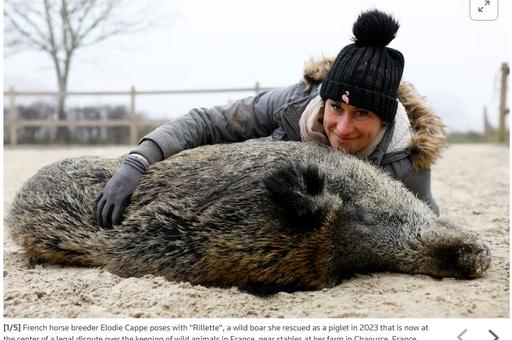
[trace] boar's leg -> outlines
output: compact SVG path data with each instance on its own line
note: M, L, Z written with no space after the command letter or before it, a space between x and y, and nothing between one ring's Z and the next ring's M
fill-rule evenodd
M276 294L280 292L284 292L291 293L302 290L310 290L301 286L291 284L291 285L272 284L266 283L249 283L238 287L241 291L261 297L267 297Z

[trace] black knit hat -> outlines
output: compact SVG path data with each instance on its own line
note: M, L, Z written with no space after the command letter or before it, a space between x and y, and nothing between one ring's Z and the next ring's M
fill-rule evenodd
M370 10L359 15L353 26L354 43L343 48L339 53L326 77L322 83L320 93L322 100L332 99L337 101L342 100L346 103L374 112L385 122L393 121L397 108L396 96L403 71L404 63L403 55L397 50L386 47L395 37L399 26L398 22L391 16L378 10Z

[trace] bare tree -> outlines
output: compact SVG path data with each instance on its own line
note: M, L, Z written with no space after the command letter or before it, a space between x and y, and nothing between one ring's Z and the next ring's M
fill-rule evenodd
M161 11L155 10L156 1L105 0L4 0L4 33L5 45L10 52L16 52L22 49L29 49L43 52L50 57L56 73L60 95L58 103L58 118L63 120L67 118L65 110L66 92L73 59L79 49L97 44L114 36L145 30L156 27L155 23L163 24ZM60 127L57 134L59 141L64 142L69 140L69 130L64 127ZM140 7L141 2L144 7Z

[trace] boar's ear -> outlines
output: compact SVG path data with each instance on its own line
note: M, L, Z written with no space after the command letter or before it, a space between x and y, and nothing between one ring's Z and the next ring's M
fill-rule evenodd
M290 164L278 170L263 181L270 193L271 198L275 204L284 210L287 219L293 227L301 229L312 229L319 226L333 206L333 195L331 195L324 190L326 178L316 165Z

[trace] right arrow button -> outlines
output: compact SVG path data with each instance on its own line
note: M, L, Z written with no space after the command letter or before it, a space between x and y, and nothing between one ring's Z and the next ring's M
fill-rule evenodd
M494 339L492 340L498 340L499 339L498 335L497 335L491 330L489 330L489 334L490 332L494 337Z

